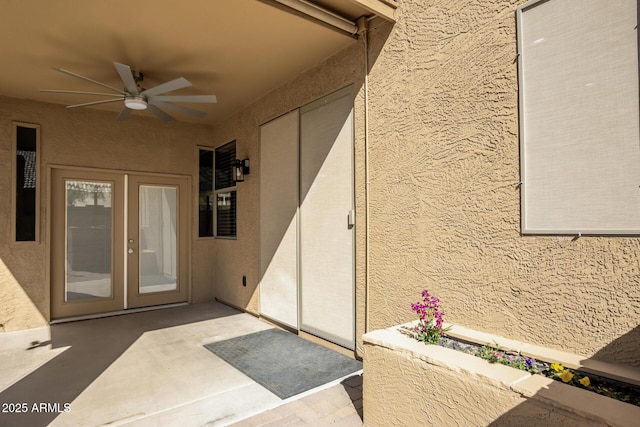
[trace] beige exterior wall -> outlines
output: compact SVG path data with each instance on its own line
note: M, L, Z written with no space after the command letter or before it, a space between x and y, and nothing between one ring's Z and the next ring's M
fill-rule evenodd
M447 321L514 339L640 367L640 326L640 239L620 237L520 236L518 109L515 10L522 0L447 1L401 0L394 25L375 20L369 36L368 143L365 138L364 43L362 39L235 114L214 130L191 124L165 123L134 117L123 124L115 122L113 114L5 99L0 104L0 193L9 194L11 120L41 124L43 169L48 164L70 164L95 167L188 174L194 176L194 193L197 189L197 144L215 147L236 139L238 157L251 159L251 173L238 187L238 240L196 239L195 214L192 259L193 301L214 298L258 314L259 125L347 85L354 84L356 192L356 322L357 352L362 355L364 329L375 330L414 319L410 306L426 287L442 298ZM10 206L0 204L0 321L6 330L42 325L48 314L48 289L44 282L46 256L44 243L21 247L9 245ZM366 143L368 152L370 230L366 230ZM46 191L41 193L41 234L46 232ZM242 287L242 275L247 276L247 287Z
M371 332L365 336L363 390L364 423L369 427L379 426L458 425L481 426L628 426L637 424L640 408L576 387L499 364L493 364L471 355L434 345L425 345L396 330L389 329Z
M344 87L353 85L356 137L356 188L356 205L359 217L364 218L363 191L362 128L363 102L362 88L364 77L364 44L354 40L353 44L316 67L268 94L215 128L212 139L217 146L235 139L238 158L250 158L251 170L245 181L237 185L238 235L237 240L218 240L216 245L215 266L216 298L228 304L242 308L254 314L259 314L259 228L259 179L260 175L259 140L260 125ZM364 284L363 243L365 230L359 222L356 231L358 265L356 269L358 288L362 289ZM359 325L363 325L364 298L359 297L357 316ZM247 275L247 287L242 286L242 275Z
M386 327L413 319L410 303L419 299L421 289L430 289L442 298L448 321L511 338L640 367L638 320L640 316L640 239L618 237L520 236L518 108L515 10L523 1L485 0L471 4L465 0L446 2L408 0L399 2L396 25L374 22L369 37L369 178L370 204L368 310L367 314L365 199L364 45L362 40L261 99L215 130L214 141L218 145L236 137L238 152L253 159L251 176L238 187L238 242L221 242L216 247L216 298L258 313L257 268L258 179L260 172L258 154L258 125L350 83L354 83L356 186L356 333L360 355L367 316L370 330ZM241 287L242 274L248 275L248 287Z
M116 122L115 114L88 109L69 110L62 106L0 97L0 192L5 202L0 204L0 331L10 331L46 325L49 318L50 303L49 286L46 281L47 251L47 222L49 217L47 167L51 165L62 165L94 168L187 175L192 176L193 192L197 192L198 178L197 145L211 146L209 127L174 122L166 124L154 118L131 117L123 122ZM13 121L40 124L40 210L40 243L11 243L11 206L12 164L11 153ZM207 301L213 297L211 262L214 240L197 240L196 198L193 198L192 223L196 225L192 234L191 266L192 302Z
M370 73L370 238L370 329L379 329L414 319L409 304L420 299L420 290L428 288L442 299L447 321L523 341L640 367L640 239L620 237L520 236L518 105L515 10L523 1L492 0L472 1L400 0L397 21Z

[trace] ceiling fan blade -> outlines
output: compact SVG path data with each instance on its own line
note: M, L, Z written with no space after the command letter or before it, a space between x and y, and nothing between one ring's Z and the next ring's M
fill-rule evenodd
M93 83L121 94L126 95L126 92L116 88L100 82L94 80L80 75L64 69L60 68L52 68L55 70L74 77Z
M154 102L158 101L171 102L176 102L199 103L216 103L217 99L215 95L176 95L172 96L170 95L166 96L160 95L162 96L155 96L150 98L149 101Z
M117 118L117 120L121 121L125 119L130 115L132 110L126 107L124 107L118 115Z
M164 108L169 109L185 114L200 118L207 116L205 112L178 105L160 101L148 101L153 105Z
M61 90L56 90L40 89L40 92L58 93L75 94L93 95L110 96L114 96L114 94L112 93L89 92L83 91Z
M131 94L136 95L139 93L136 82L133 75L131 68L127 65L116 62L113 63L118 72L121 78L124 83L126 88Z
M158 108L154 105L152 104L148 104L147 109L157 116L157 117L166 122L173 120L173 117Z
M114 99L98 101L84 103L72 105L67 106L66 108L71 108L87 106L101 104L116 102L122 102L123 98L117 98L115 99Z
M155 95L164 93L183 88L191 86L191 83L181 76L180 78L172 80L141 92L141 95L149 97Z

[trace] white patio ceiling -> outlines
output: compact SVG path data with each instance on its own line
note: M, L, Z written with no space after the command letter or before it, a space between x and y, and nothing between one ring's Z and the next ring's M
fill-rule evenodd
M54 0L3 1L0 17L0 57L3 65L0 77L0 95L66 105L105 99L86 95L42 93L39 89L57 89L104 92L101 87L53 70L56 66L119 88L123 85L113 64L116 60L144 73L144 87L149 88L179 77L186 77L194 86L168 94L216 94L218 104L183 104L207 112L207 117L199 119L171 112L175 119L214 124L355 41L353 37L273 6L273 0L137 0ZM315 4L354 21L361 16L384 15L393 10L394 0L315 0ZM98 107L116 112L123 108L119 102Z

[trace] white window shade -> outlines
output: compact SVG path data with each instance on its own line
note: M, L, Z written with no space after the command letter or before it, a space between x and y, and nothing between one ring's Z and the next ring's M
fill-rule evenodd
M533 234L640 234L640 159L637 6L636 0L548 0L528 3L518 10L519 75L521 138L522 210L522 232Z
M298 264L297 245L298 201L299 111L295 110L261 126L260 131L260 276L260 311L262 315L296 329L298 328L298 279L297 270Z
M301 108L300 117L300 301L300 329L350 349L354 349L355 341L354 237L353 228L349 226L348 215L354 207L353 194L353 164L354 124L352 88L348 87Z

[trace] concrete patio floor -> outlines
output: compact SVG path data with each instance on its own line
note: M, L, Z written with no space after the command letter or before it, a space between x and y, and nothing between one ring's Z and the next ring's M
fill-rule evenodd
M267 329L274 326L219 303L206 303L105 318L53 325L47 328L0 334L0 426L120 426L225 426L238 422L253 426L268 424L289 417L286 421L320 425L329 419L344 425L361 425L360 417L352 417L362 411L358 394L358 376L339 385L340 380L284 401L204 348L205 344ZM312 404L317 399L334 401L333 406ZM286 411L301 411L297 419ZM312 397L319 390L325 398Z

